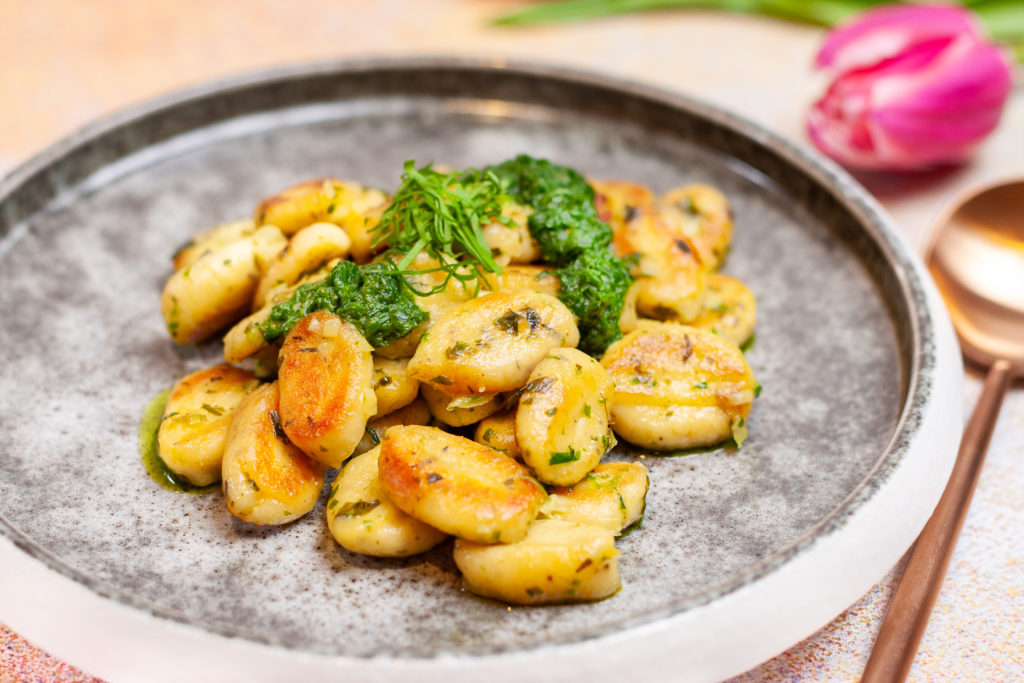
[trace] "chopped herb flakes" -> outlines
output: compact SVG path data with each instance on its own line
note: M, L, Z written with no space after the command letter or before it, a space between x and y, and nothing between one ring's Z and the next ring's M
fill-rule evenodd
M549 465L555 465L578 461L582 454L570 446L567 452L554 452L550 454Z

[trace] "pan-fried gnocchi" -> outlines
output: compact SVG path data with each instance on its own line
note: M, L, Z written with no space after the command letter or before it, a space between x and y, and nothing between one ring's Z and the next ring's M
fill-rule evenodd
M389 499L382 486L378 474L379 446L348 461L336 478L326 507L327 523L333 538L343 547L352 552L379 557L403 557L425 552L445 539L448 535L403 512Z
M373 384L373 364L370 346L352 324L330 313L320 311L306 316L290 333L282 346L278 373L281 387L281 416L283 429L291 441L310 457L328 467L337 467L349 457L364 434L367 420L377 412L377 402Z
M482 543L509 543L523 538L546 497L544 490L522 465L510 458L470 440L429 427L405 426L389 428L382 443L379 460L380 478L386 493L399 508L416 518L453 535Z
M520 397L515 420L516 440L524 460L543 483L566 486L578 482L594 468L601 458L615 443L610 431L608 402L613 387L605 370L597 361L576 349L564 348L549 353L532 371Z
M351 240L342 229L332 223L315 223L296 232L288 243L268 265L259 281L252 305L253 310L262 308L266 302L268 293L275 287L294 285L304 274L315 270L330 260L347 256L351 247Z
M446 312L435 324L417 349L407 368L411 376L450 396L462 396L477 393L498 393L516 390L524 384L530 373L549 351L565 346L572 347L579 343L579 333L570 310L555 297L527 290L489 292L457 306Z
M501 410L502 404L501 396L494 394L472 394L454 397L439 390L428 384L423 384L420 389L422 395L432 416L439 422L452 427L462 427L474 424L487 417Z
M620 590L617 540L642 523L650 485L658 486L658 460L601 462L620 438L652 454L731 440L741 446L758 385L739 345L752 342L757 301L742 281L719 272L733 237L733 217L726 197L710 185L690 184L661 194L630 181L588 181L571 169L523 156L483 169L455 170L407 163L394 196L352 181L325 178L300 184L260 201L249 220L217 225L176 251L160 305L169 334L178 344L200 343L224 327L224 364L181 378L169 396L157 436L158 455L181 480L201 487L220 480L226 507L238 520L259 525L291 523L317 506L328 468L337 469L322 520L342 552L392 558L451 549L468 590L507 603L531 605L601 600Z
M253 374L229 365L219 365L189 375L179 380L171 391L158 432L158 447L160 456L169 469L196 486L207 486L219 480L225 441L234 411L244 398L260 384Z
M548 500L539 512L541 517L596 525L607 529L617 536L625 529L638 522L643 515L649 483L649 477L645 466L639 463L616 462L599 464L579 482L569 487L555 487L550 490Z
M368 421L364 435L355 449L354 454L359 455L379 445L383 439L388 428L398 425L430 425L432 418L426 402L422 397L418 397L409 405L388 414L372 418Z
M642 326L611 346L601 360L614 384L612 411L616 431L631 443L657 450L673 450L716 444L731 437L740 445L746 436L746 422L758 385L742 353L735 344L710 332L672 323L656 323Z
M478 424L474 434L474 440L509 456L521 460L521 452L518 445L515 428L516 414L514 409L482 419Z
M208 250L189 265L173 274L165 286L161 300L162 310L167 329L174 340L182 344L196 343L242 318L248 310L264 264L268 263L285 245L286 241L280 230L272 226L266 226L249 235Z
M259 525L278 525L292 522L312 510L318 500L323 484L322 469L289 441L280 424L278 386L276 382L263 385L247 396L236 409L227 435L222 463L222 487L229 512L240 520Z
M408 360L404 359L391 360L375 354L373 358L373 388L377 403L376 416L383 416L406 406L415 400L419 391L419 382L409 377L407 370Z
M613 534L600 526L550 519L534 521L524 539L506 544L483 544L460 538L455 543L454 557L467 589L480 595L515 604L545 604L599 600L613 595L621 586Z

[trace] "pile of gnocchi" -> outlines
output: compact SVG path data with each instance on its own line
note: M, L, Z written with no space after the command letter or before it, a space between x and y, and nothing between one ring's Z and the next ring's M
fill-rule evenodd
M174 271L163 290L162 309L169 334L178 344L200 343L225 330L224 363L183 377L171 390L157 434L159 457L175 475L198 487L220 482L228 511L238 519L257 525L285 525L315 510L326 479L336 471L325 508L327 525L338 544L349 551L383 558L420 554L454 536L454 557L467 591L512 604L542 604L599 600L620 590L615 540L641 522L650 480L641 462L601 462L619 438L656 454L744 439L751 406L759 387L740 347L753 336L756 300L741 281L718 273L733 233L725 196L709 186L692 184L656 198L648 188L631 183L591 181L598 215L613 230L612 252L631 261L634 279L618 322L623 336L596 359L577 349L580 335L574 315L558 297L562 282L542 262L528 226L529 211L516 207L482 232L502 270L473 287L443 274L427 254L418 254L403 277L430 294L416 299L427 319L398 340L374 349L354 324L325 309L311 312L274 344L265 340L259 325L302 284L322 280L340 259L362 264L395 256L374 243L373 229L390 200L385 192L330 178L295 186L258 204L253 219L222 225L200 234L174 255Z

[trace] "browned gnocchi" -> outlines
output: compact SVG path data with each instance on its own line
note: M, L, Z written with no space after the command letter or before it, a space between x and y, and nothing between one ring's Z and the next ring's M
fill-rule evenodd
M523 156L484 172L405 167L402 184L392 197L356 182L325 178L297 185L259 202L251 218L204 231L176 253L161 304L168 331L177 343L198 343L229 325L223 348L226 364L186 376L172 390L157 437L159 456L173 473L199 487L220 480L229 513L254 525L288 524L315 508L329 468L338 468L323 512L330 535L345 551L379 557L405 557L428 551L454 535L454 559L468 591L512 604L535 605L605 599L621 588L615 540L642 522L651 480L641 462L601 462L618 437L653 453L746 438L746 421L759 388L739 346L754 336L756 300L741 280L718 273L733 237L733 219L726 197L707 184L686 185L659 196L647 186L625 181L586 181L573 170ZM516 175L521 162L538 176ZM551 177L568 184L551 193Z

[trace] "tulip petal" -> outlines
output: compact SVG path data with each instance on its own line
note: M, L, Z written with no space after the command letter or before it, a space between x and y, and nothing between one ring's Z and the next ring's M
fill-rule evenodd
M983 138L995 128L1012 87L1011 65L1006 54L997 47L964 40L945 52L928 71L913 75L900 74L879 79L874 86L870 119L879 132L873 137L877 140L882 136L905 151L922 165L963 160Z
M972 33L962 33L955 38L937 37L919 42L873 64L842 73L813 107L808 120L808 132L814 143L824 152L847 166L863 169L905 170L962 161L997 124L1012 86L1011 62L1008 54L999 47L983 42Z
M841 72L865 67L895 56L920 43L942 39L950 40L965 34L984 40L983 34L970 13L961 7L942 4L896 4L869 10L859 14L830 33L816 58L816 66Z

